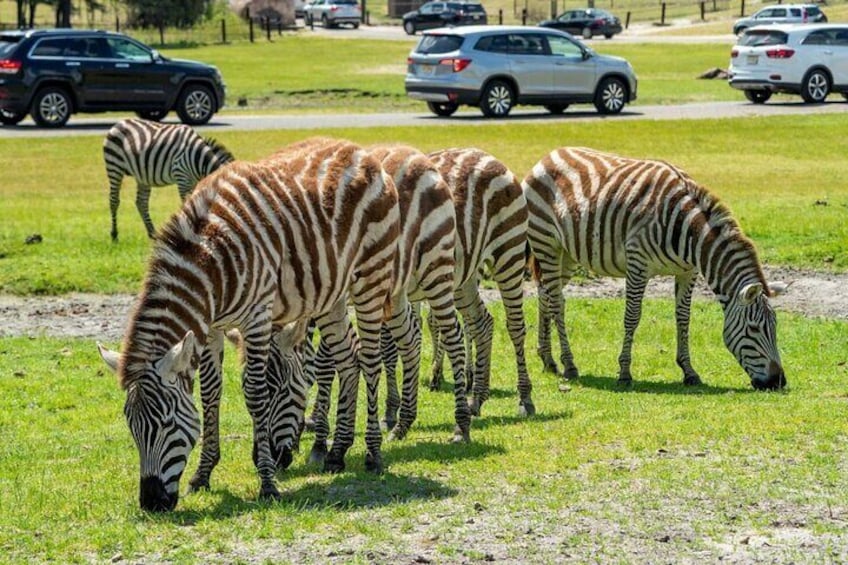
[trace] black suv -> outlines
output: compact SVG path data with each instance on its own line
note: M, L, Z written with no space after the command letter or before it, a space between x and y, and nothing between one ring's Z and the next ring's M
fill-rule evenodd
M56 29L8 31L0 33L0 122L6 125L16 125L29 113L38 125L44 127L62 127L72 114L78 112L133 111L143 118L160 121L170 110L175 110L183 122L192 125L206 124L224 104L225 89L222 77L216 67L193 61L169 59L143 44L122 34L104 31Z
M468 25L487 25L487 15L483 6L476 2L452 1L431 1L422 5L416 10L403 14L403 28L408 35L414 35L417 31L449 26Z

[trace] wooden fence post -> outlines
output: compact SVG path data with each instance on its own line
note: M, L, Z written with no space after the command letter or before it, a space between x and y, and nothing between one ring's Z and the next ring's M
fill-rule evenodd
M227 40L226 35L226 23L225 19L221 18L221 29L222 43L226 43Z
M661 18L660 25L665 25L666 10L667 4L666 6L666 2L662 2L661 7Z

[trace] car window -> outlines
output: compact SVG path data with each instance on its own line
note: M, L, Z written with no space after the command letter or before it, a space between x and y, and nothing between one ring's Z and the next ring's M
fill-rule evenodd
M838 30L835 30L833 41L833 45L848 47L848 29L842 29Z
M4 57L11 54L16 48L18 44L15 38L9 37L5 37L0 40L0 57Z
M446 53L458 50L464 41L463 37L455 35L427 34L422 37L415 51L421 54L435 54Z
M547 52L543 36L539 34L510 34L507 38L508 50L510 54L525 55L545 55Z
M772 17L786 17L787 14L786 9L778 8L779 9L774 9L772 12Z
M832 43L832 39L831 35L828 30L819 30L817 31L811 32L808 36L801 41L801 44L808 45L828 45Z
M738 45L745 46L757 46L778 45L785 44L789 38L786 33L775 30L749 30L739 38Z
M556 56L563 56L569 58L578 58L582 59L583 55L583 51L580 46L564 37L550 35L552 36L547 36L550 53Z
M467 4L463 6L465 13L484 13L485 11L484 7L480 4Z
M790 12L793 17L802 17L802 10L799 8L792 8L791 7Z
M149 50L131 41L120 38L108 38L107 41L111 50L113 58L124 59L141 62L148 62L152 61L152 56Z
M335 0L335 4L344 5L355 5L358 3L357 0Z
M501 53L506 53L508 49L507 35L495 35L493 36L487 36L480 38L474 48L475 50L488 52Z
M804 8L809 16L816 17L821 13L820 9L816 6L808 6Z
M31 52L31 57L61 57L69 42L66 38L46 38L37 42Z

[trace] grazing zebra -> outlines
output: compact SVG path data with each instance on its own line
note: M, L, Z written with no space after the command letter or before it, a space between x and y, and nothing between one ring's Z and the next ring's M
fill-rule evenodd
M234 159L229 151L214 140L201 138L189 125L169 125L135 118L118 121L108 132L104 141L103 149L106 171L110 185L111 234L112 240L118 240L117 213L120 201L120 189L124 176L134 177L137 182L136 206L145 225L149 237L153 239L155 232L149 213L150 188L174 184L178 186L179 194L183 202L201 178Z
M200 423L191 393L193 371L201 365L201 385L212 383L219 389L202 391L204 404L220 397L220 369L225 329L237 328L243 337L245 362L243 387L257 445L257 469L261 481L260 498L278 498L268 437L268 393L265 375L274 329L313 317L329 343L343 342L349 324L346 299L350 291L360 326L361 357L379 363L379 327L390 296L398 233L397 193L378 162L353 143L337 142L322 174L333 180L322 184L320 190L303 186L283 167L234 162L205 179L157 237L148 273L120 355L101 347L102 358L118 373L127 397L124 411L141 459L140 504L145 509L165 512L177 504L179 483L188 456L200 433ZM218 462L218 443L208 444L205 428L203 452L192 486L207 486L211 469L203 466ZM359 371L353 353L343 369L354 376L351 390L343 390L344 402L355 402ZM332 454L342 458L352 442L353 421L348 423L349 437L336 437ZM214 425L217 437L216 417L203 426Z
M532 387L526 367L524 348L525 326L523 311L523 277L526 260L527 207L519 182L510 170L492 155L476 148L455 148L431 153L430 158L452 191L457 219L456 274L455 302L462 315L468 337L468 383L474 389L470 404L473 415L480 415L481 407L489 397L492 342L494 327L493 320L481 299L478 289L481 270L487 265L499 289L505 307L507 328L515 351L518 378L519 410L520 415L534 415L535 409L531 395ZM431 388L437 389L441 384L443 362L439 334L431 325L434 351ZM387 396L387 419L396 406L392 401L396 394L390 386ZM471 355L476 349L476 358Z
M697 273L702 274L724 309L724 341L757 388L780 388L786 383L776 343L776 319L767 297L785 289L781 283L767 284L754 248L728 210L717 198L673 165L659 161L631 159L583 148L558 148L536 163L522 184L530 213L528 239L536 260L540 286L540 317L539 352L547 368L558 369L551 353L550 317L554 318L559 335L565 378L578 377L564 326L562 289L580 265L600 275L626 278L625 336L619 359L619 382L631 383L631 349L647 281L658 274L675 276L677 335L677 361L687 385L700 384L700 378L691 365L688 342L691 296Z

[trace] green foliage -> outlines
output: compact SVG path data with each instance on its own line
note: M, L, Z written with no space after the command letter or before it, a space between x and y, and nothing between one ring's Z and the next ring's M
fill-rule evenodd
M845 221L848 188L838 182L843 170L842 140L848 117L835 114L732 120L704 120L680 122L600 120L591 124L562 121L528 124L488 123L483 127L462 126L328 130L310 132L288 131L221 132L217 137L240 159L260 159L286 144L313 134L337 135L364 144L390 141L408 143L427 152L453 146L478 146L501 158L521 178L546 152L565 144L586 146L636 157L661 158L677 164L721 197L729 205L767 263L843 271L848 268L848 225ZM100 292L137 292L151 248L134 205L134 181L124 180L119 218L120 242L112 244L109 237L108 185L100 151L101 138L95 137L34 138L25 145L10 139L0 140L0 153L15 166L0 188L0 291L21 294L54 294L75 291ZM160 226L180 207L175 186L152 191L151 214L155 225ZM32 234L42 234L42 243L27 245L24 241ZM44 164L54 155L62 155L61 167ZM807 139L817 139L817 149L810 152Z
M121 412L124 395L88 340L0 338L0 514L0 547L7 561L101 562L117 555L129 561L218 562L318 562L335 553L350 562L372 562L375 555L425 555L437 562L477 559L480 551L517 562L526 559L529 548L540 561L554 561L562 550L580 556L580 548L592 548L598 562L618 561L621 549L637 542L659 555L687 555L700 548L706 561L717 561L719 544L744 536L780 536L787 524L821 541L806 547L803 560L828 561L826 539L844 534L848 451L844 421L846 372L844 342L847 324L779 314L779 338L790 387L785 393L756 393L721 341L721 312L715 301L694 303L691 355L706 384L686 389L674 361L674 314L671 300L647 300L634 351L634 389L620 393L615 384L623 307L621 300L570 300L567 320L576 360L583 376L568 392L559 392L555 376L544 374L534 353L527 357L539 414L529 420L518 419L514 361L501 306L493 305L496 324L491 398L473 424L471 445L448 444L453 424L450 385L437 393L421 390L419 419L406 441L383 445L388 472L379 478L364 473L364 439L358 432L345 473L328 477L305 465L312 434L305 435L302 451L278 481L285 499L278 504L257 503L258 480L250 458L251 424L244 406L234 351L227 349L222 415L222 456L211 491L183 496L174 514L147 515L137 510L138 456ZM534 351L536 305L532 300L525 306L529 329L527 352ZM365 408L361 401L357 427L361 431ZM194 450L187 473L195 468L199 449ZM429 367L428 346L422 367Z

